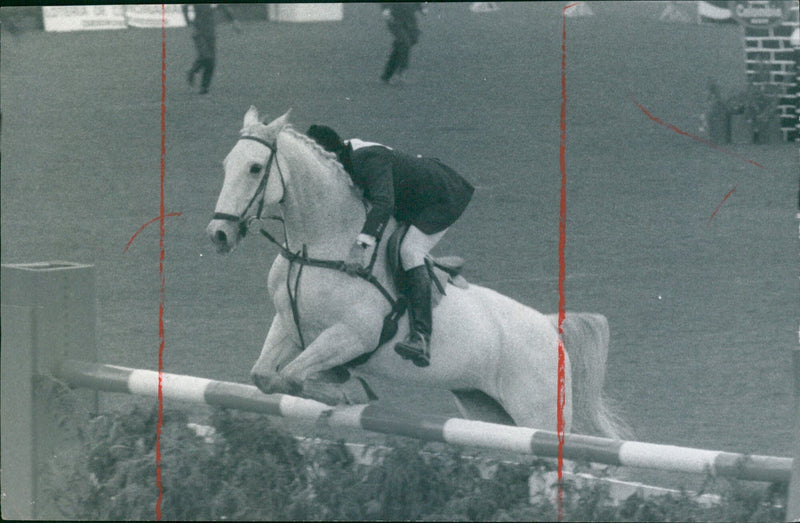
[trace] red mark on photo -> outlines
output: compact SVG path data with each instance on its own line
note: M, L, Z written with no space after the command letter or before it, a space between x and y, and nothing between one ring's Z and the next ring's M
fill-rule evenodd
M734 186L723 198L722 200L717 206L711 215L706 225L706 227L708 227L716 214L719 210L723 204L728 198L734 192L736 188L736 186Z
M163 316L165 305L165 281L164 270L165 248L164 240L165 236L165 200L164 183L165 179L166 131L166 38L166 6L162 4L161 87L161 110L160 114L161 132L160 167L160 199L159 242L160 253L159 264L160 285L158 319L159 346L158 353L158 412L155 447L156 459L156 486L158 493L155 510L156 520L161 520L161 510L163 495L160 442L163 420L163 355L165 344L165 333Z
M566 17L566 10L578 4L573 3L565 6L562 12L561 81L560 141L559 154L559 160L561 179L559 225L559 265L558 288L559 297L558 314L558 357L557 380L557 433L558 445L557 462L558 494L557 505L559 522L563 517L563 488L562 484L563 462L563 450L565 438L565 428L564 411L566 394L565 387L565 366L566 358L563 340L563 324L565 317L565 273L566 269L565 258L566 228L566 163L565 159L566 147Z
M123 252L127 252L129 248L138 234L142 232L146 227L153 223L162 219L163 217L159 216L149 221L139 228L130 239L127 244ZM179 212L178 212L176 213L170 213L163 216L166 217L174 217L183 215Z
M632 96L631 97L636 106L651 120L681 135L686 136L731 156L738 158L760 168L764 168L763 166L747 158L722 148L715 144L703 138L698 137L680 129L673 125L665 122L653 115Z

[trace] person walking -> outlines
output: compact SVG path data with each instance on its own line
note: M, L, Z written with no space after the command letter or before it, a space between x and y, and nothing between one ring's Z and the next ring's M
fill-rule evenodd
M192 35L197 53L197 57L192 66L187 73L187 81L193 88L197 72L201 72L201 80L199 94L207 94L210 86L215 66L216 58L215 12L217 8L229 21L233 22L235 31L240 34L241 30L228 7L222 4L184 4L182 7L183 13L188 25L192 28Z
M437 159L409 155L381 144L363 141L355 138L343 142L334 129L324 125L312 125L306 133L325 149L335 154L356 185L363 189L364 197L371 205L360 233L354 241L345 264L351 275L367 263L367 248L378 245L390 216L409 226L400 246L401 261L404 272L404 288L400 289L409 300L410 331L406 339L395 346L395 352L422 368L430 364L430 339L433 327L431 305L431 281L425 259L429 252L441 239L452 224L461 216L471 199L475 188L458 173Z
M402 79L402 75L408 67L411 49L418 41L421 32L418 27L416 16L417 12L426 13L421 2L388 2L383 4L382 14L393 37L392 50L385 65L381 80L388 84L394 74Z

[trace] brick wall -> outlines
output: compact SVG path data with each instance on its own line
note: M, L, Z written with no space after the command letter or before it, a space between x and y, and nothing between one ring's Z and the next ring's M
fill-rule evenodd
M786 2L791 8L785 21L771 28L763 28L745 27L745 58L748 81L756 85L770 84L781 87L783 93L780 98L778 107L784 141L800 141L800 66L800 48L793 47L790 41L792 33L800 26L797 2ZM760 2L750 2L756 4Z

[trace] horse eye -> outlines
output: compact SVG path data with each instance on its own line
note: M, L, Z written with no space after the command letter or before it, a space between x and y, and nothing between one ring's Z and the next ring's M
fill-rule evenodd
M253 164L250 168L250 173L253 174L259 174L262 168L263 167L259 164Z

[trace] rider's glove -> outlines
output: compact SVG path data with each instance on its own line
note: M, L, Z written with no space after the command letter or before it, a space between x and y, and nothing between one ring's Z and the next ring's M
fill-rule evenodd
M362 243L363 242L356 241L351 248L346 260L345 261L345 270L349 275L354 276L356 275L358 270L364 268L364 263L366 256L367 245Z

